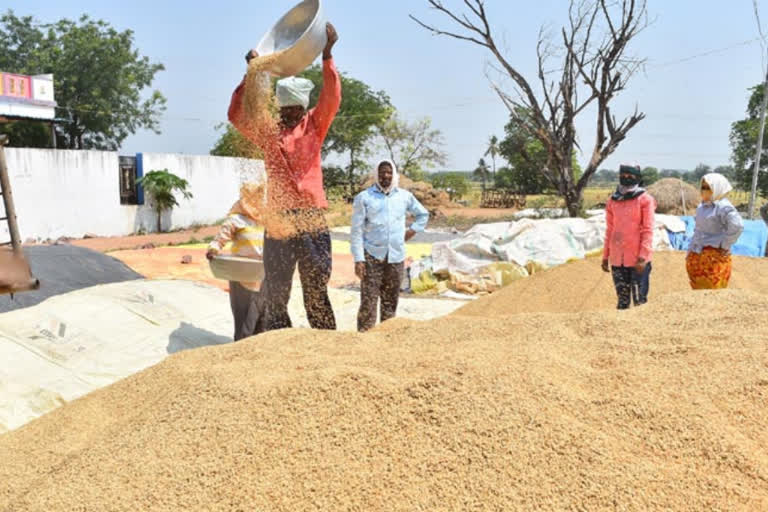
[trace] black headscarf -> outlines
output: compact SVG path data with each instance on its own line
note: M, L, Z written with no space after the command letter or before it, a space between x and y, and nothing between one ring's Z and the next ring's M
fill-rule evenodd
M646 191L642 186L642 172L639 166L621 165L620 168L620 174L631 174L634 178L633 182L627 183L622 182L612 196L613 201L624 201L634 199L645 193Z

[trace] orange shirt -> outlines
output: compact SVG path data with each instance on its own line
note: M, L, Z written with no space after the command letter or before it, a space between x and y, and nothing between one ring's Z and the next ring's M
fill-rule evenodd
M655 212L657 204L654 198L647 192L636 198L622 201L610 200L606 207L606 220L607 226L604 251L604 258L610 261L611 266L618 267L632 267L637 265L638 259L642 257L646 262L651 261L653 244L653 232L655 225Z
M328 204L323 185L323 176L321 156L322 146L341 103L341 80L333 60L323 60L323 71L324 83L316 107L310 110L296 127L282 130L275 141L273 136L261 137L246 130L243 108L245 85L244 80L234 91L228 114L230 122L244 135L258 145L263 150L268 177L268 195L270 207L277 210L287 210L313 208L327 208Z

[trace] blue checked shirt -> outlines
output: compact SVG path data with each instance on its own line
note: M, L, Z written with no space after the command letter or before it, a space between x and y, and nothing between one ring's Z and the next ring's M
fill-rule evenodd
M402 263L406 256L405 248L406 214L412 215L415 219L410 228L416 232L423 232L429 219L429 213L411 192L397 187L388 194L384 193L377 184L360 193L355 199L351 233L351 250L356 262L364 262L366 252L375 258L390 263Z

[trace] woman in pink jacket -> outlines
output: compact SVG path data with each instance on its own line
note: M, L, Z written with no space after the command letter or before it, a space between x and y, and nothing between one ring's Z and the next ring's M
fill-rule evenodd
M655 199L642 188L642 178L640 166L621 165L620 170L620 184L606 206L606 218L607 226L602 267L605 272L611 272L618 297L618 310L628 309L634 301L635 306L647 303L650 277L656 204Z

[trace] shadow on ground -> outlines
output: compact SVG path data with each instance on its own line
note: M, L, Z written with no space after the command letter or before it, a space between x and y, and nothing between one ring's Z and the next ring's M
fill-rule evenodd
M180 326L170 335L167 350L168 354L174 354L182 351L204 347L232 343L232 338L219 335L207 330L199 328L183 321Z

